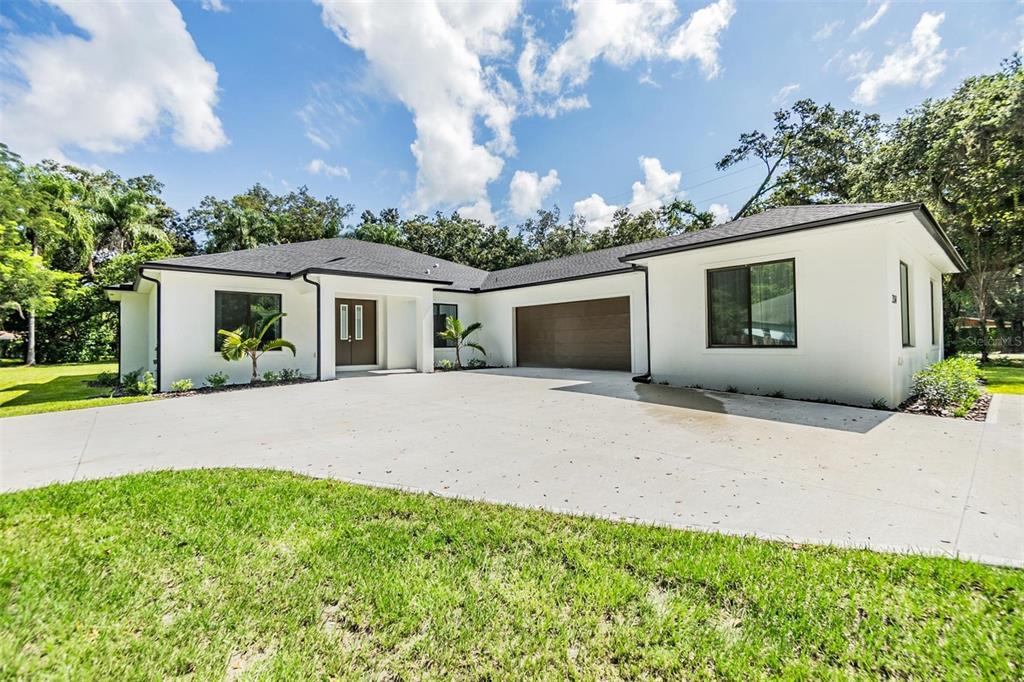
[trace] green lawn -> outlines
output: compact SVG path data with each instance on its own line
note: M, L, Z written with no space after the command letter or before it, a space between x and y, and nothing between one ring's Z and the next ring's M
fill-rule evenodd
M12 364L9 360L0 365L0 418L19 415L93 407L139 401L150 399L142 396L111 398L109 388L87 386L87 382L93 379L102 372L117 372L117 363L98 363L51 365L27 367Z
M1003 393L1024 394L1024 361L1018 360L1001 360L980 366L982 377L986 380L988 391L995 393Z
M1024 572L957 561L802 546L591 520L363 487L266 471L210 470L149 474L0 495L0 679L154 679L183 676L212 680L242 674L275 678L422 679L598 678L747 679L775 676L806 678L1020 679L1024 638Z

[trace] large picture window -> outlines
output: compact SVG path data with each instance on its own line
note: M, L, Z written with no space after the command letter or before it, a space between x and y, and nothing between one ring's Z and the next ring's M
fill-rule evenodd
M795 266L794 259L784 260L711 270L707 272L708 347L796 347Z
M223 338L215 332L219 330L235 330L243 327L251 329L255 327L257 334L271 317L281 312L281 294L254 293L227 291L216 291L215 296L215 312L214 347L216 351L220 351ZM282 338L282 320L278 319L271 330L265 336L266 341Z
M446 321L448 317L458 318L458 310L457 305L451 304L440 304L434 303L433 308L434 332L434 347L439 348L454 347L456 342L439 338L437 334L444 331L446 327Z

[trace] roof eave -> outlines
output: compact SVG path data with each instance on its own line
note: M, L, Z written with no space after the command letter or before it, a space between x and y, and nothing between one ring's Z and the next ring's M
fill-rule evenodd
M272 273L257 272L233 269L198 266L179 265L167 263L149 262L141 264L140 269L149 269L219 275L251 277L273 279L294 279L306 274L322 274L376 279L405 281L443 285L452 285L453 281L392 275L375 274L324 268L307 268L294 272L279 271Z

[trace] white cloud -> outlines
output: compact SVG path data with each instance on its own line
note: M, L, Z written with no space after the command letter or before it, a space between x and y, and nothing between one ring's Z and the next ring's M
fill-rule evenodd
M464 206L458 209L460 216L465 218L478 220L485 225L495 225L497 222L492 210L490 202L487 198L482 198L472 204Z
M597 231L611 225L613 215L619 206L607 204L601 195L593 193L588 198L574 202L573 213L585 220L586 229L590 231Z
M852 32L850 36L854 36L875 26L887 12L892 4L889 0L883 0L879 5L877 9L871 16L860 23ZM869 1L869 5L874 3Z
M780 105L788 101L789 97L797 92L800 87L800 83L791 83L793 84L788 84L780 88L773 98L773 104Z
M342 42L365 53L372 71L386 89L411 111L417 136L411 147L418 169L416 188L410 202L420 211L437 204L456 205L486 199L486 186L500 175L504 162L502 156L516 152L510 126L516 114L513 89L493 70L482 65L481 56L505 51L503 34L520 14L519 2L490 3L476 7L456 7L451 3L414 2L398 6L387 3L341 3L317 0L323 6L322 19ZM474 138L477 120L481 120L493 137L483 145Z
M858 75L866 72L873 56L872 52L865 49L847 55L842 64L843 69Z
M640 156L639 162L644 174L644 180L632 183L632 199L628 205L629 211L636 212L658 208L663 204L665 199L674 198L679 192L679 187L681 180L681 172L677 171L670 173L664 170L659 159L651 157Z
M207 11L218 12L229 12L229 7L225 4L224 0L201 0L201 8Z
M731 221L731 212L727 204L711 203L707 209L714 215L714 222L716 225Z
M524 32L525 44L517 64L517 73L531 111L548 115L584 106L586 101L567 95L567 91L582 87L589 78L592 63L599 60L621 67L654 60L697 61L706 78L711 79L720 74L719 53L719 34L728 26L735 11L735 0L719 0L696 11L682 24L678 25L679 13L673 1L667 0L648 2L633 0L590 2L577 0L568 6L575 15L572 28L567 38L553 50L537 39L528 26Z
M346 167L338 165L331 165L320 159L313 159L307 164L306 168L307 172L316 175L324 175L330 177L342 177L348 179L350 176L348 169Z
M640 156L639 163L644 175L643 181L635 181L632 185L632 197L627 206L630 212L635 213L659 208L667 201L686 194L679 189L682 175L679 171L669 172L664 169L659 159L652 157ZM594 193L588 197L573 203L573 213L586 219L587 230L595 231L610 225L614 214L620 207L616 205L607 203L601 195Z
M861 80L851 97L854 102L867 105L876 103L883 90L892 86L908 86L917 85L924 87L930 86L944 70L948 52L940 50L941 40L938 29L945 17L944 13L935 14L925 11L913 31L909 43L902 43L892 52L884 57L883 61L876 69L859 73L853 78Z
M682 19L673 0L620 0L599 3L574 0L567 5L574 21L567 37L553 48L537 38L528 19L523 18L519 0L483 3L417 2L404 4L319 1L323 22L345 44L365 54L370 72L387 92L411 111L417 137L410 147L418 168L415 190L407 200L413 210L425 210L437 206L483 206L488 187L502 172L506 159L517 153L511 127L516 117L526 114L551 116L591 106L585 93L579 91L589 78L591 65L598 60L623 68L641 61L696 61L707 79L719 75L719 37L736 11L734 0L717 0ZM333 134L322 126L312 125L315 111L301 112L309 141L326 150L334 145ZM522 29L523 45L517 57L509 35L514 28ZM507 79L508 65L514 64L519 87Z
M812 41L819 42L826 40L832 36L837 28L841 26L843 22L840 20L834 20L823 25L812 35Z
M677 33L668 47L668 54L672 59L682 60L690 58L697 59L706 78L711 79L720 74L720 65L718 60L719 42L719 35L729 24L736 10L733 0L719 0L714 3L694 12L686 23Z
M64 160L67 148L77 146L92 152L121 152L157 133L166 122L176 144L192 150L211 151L229 142L214 109L217 102L217 70L199 53L179 10L172 2L80 3L69 0L52 0L87 36L60 34L8 37L4 62L21 76L17 81L3 80L4 96L1 113L4 137L29 162L47 157Z
M561 183L556 170L552 168L542 179L537 172L516 171L510 183L508 200L510 209L515 216L523 218L531 215L541 208L546 199Z

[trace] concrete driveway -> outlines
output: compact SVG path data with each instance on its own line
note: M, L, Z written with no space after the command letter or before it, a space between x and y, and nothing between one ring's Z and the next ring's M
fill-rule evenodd
M779 539L965 557L995 563L1024 566L1024 478L1024 396L997 396L988 424L730 394L634 384L623 373L518 369L436 374L363 374L326 383L286 386L0 420L0 486L8 490L157 469L208 467L269 467L320 476L575 513Z

